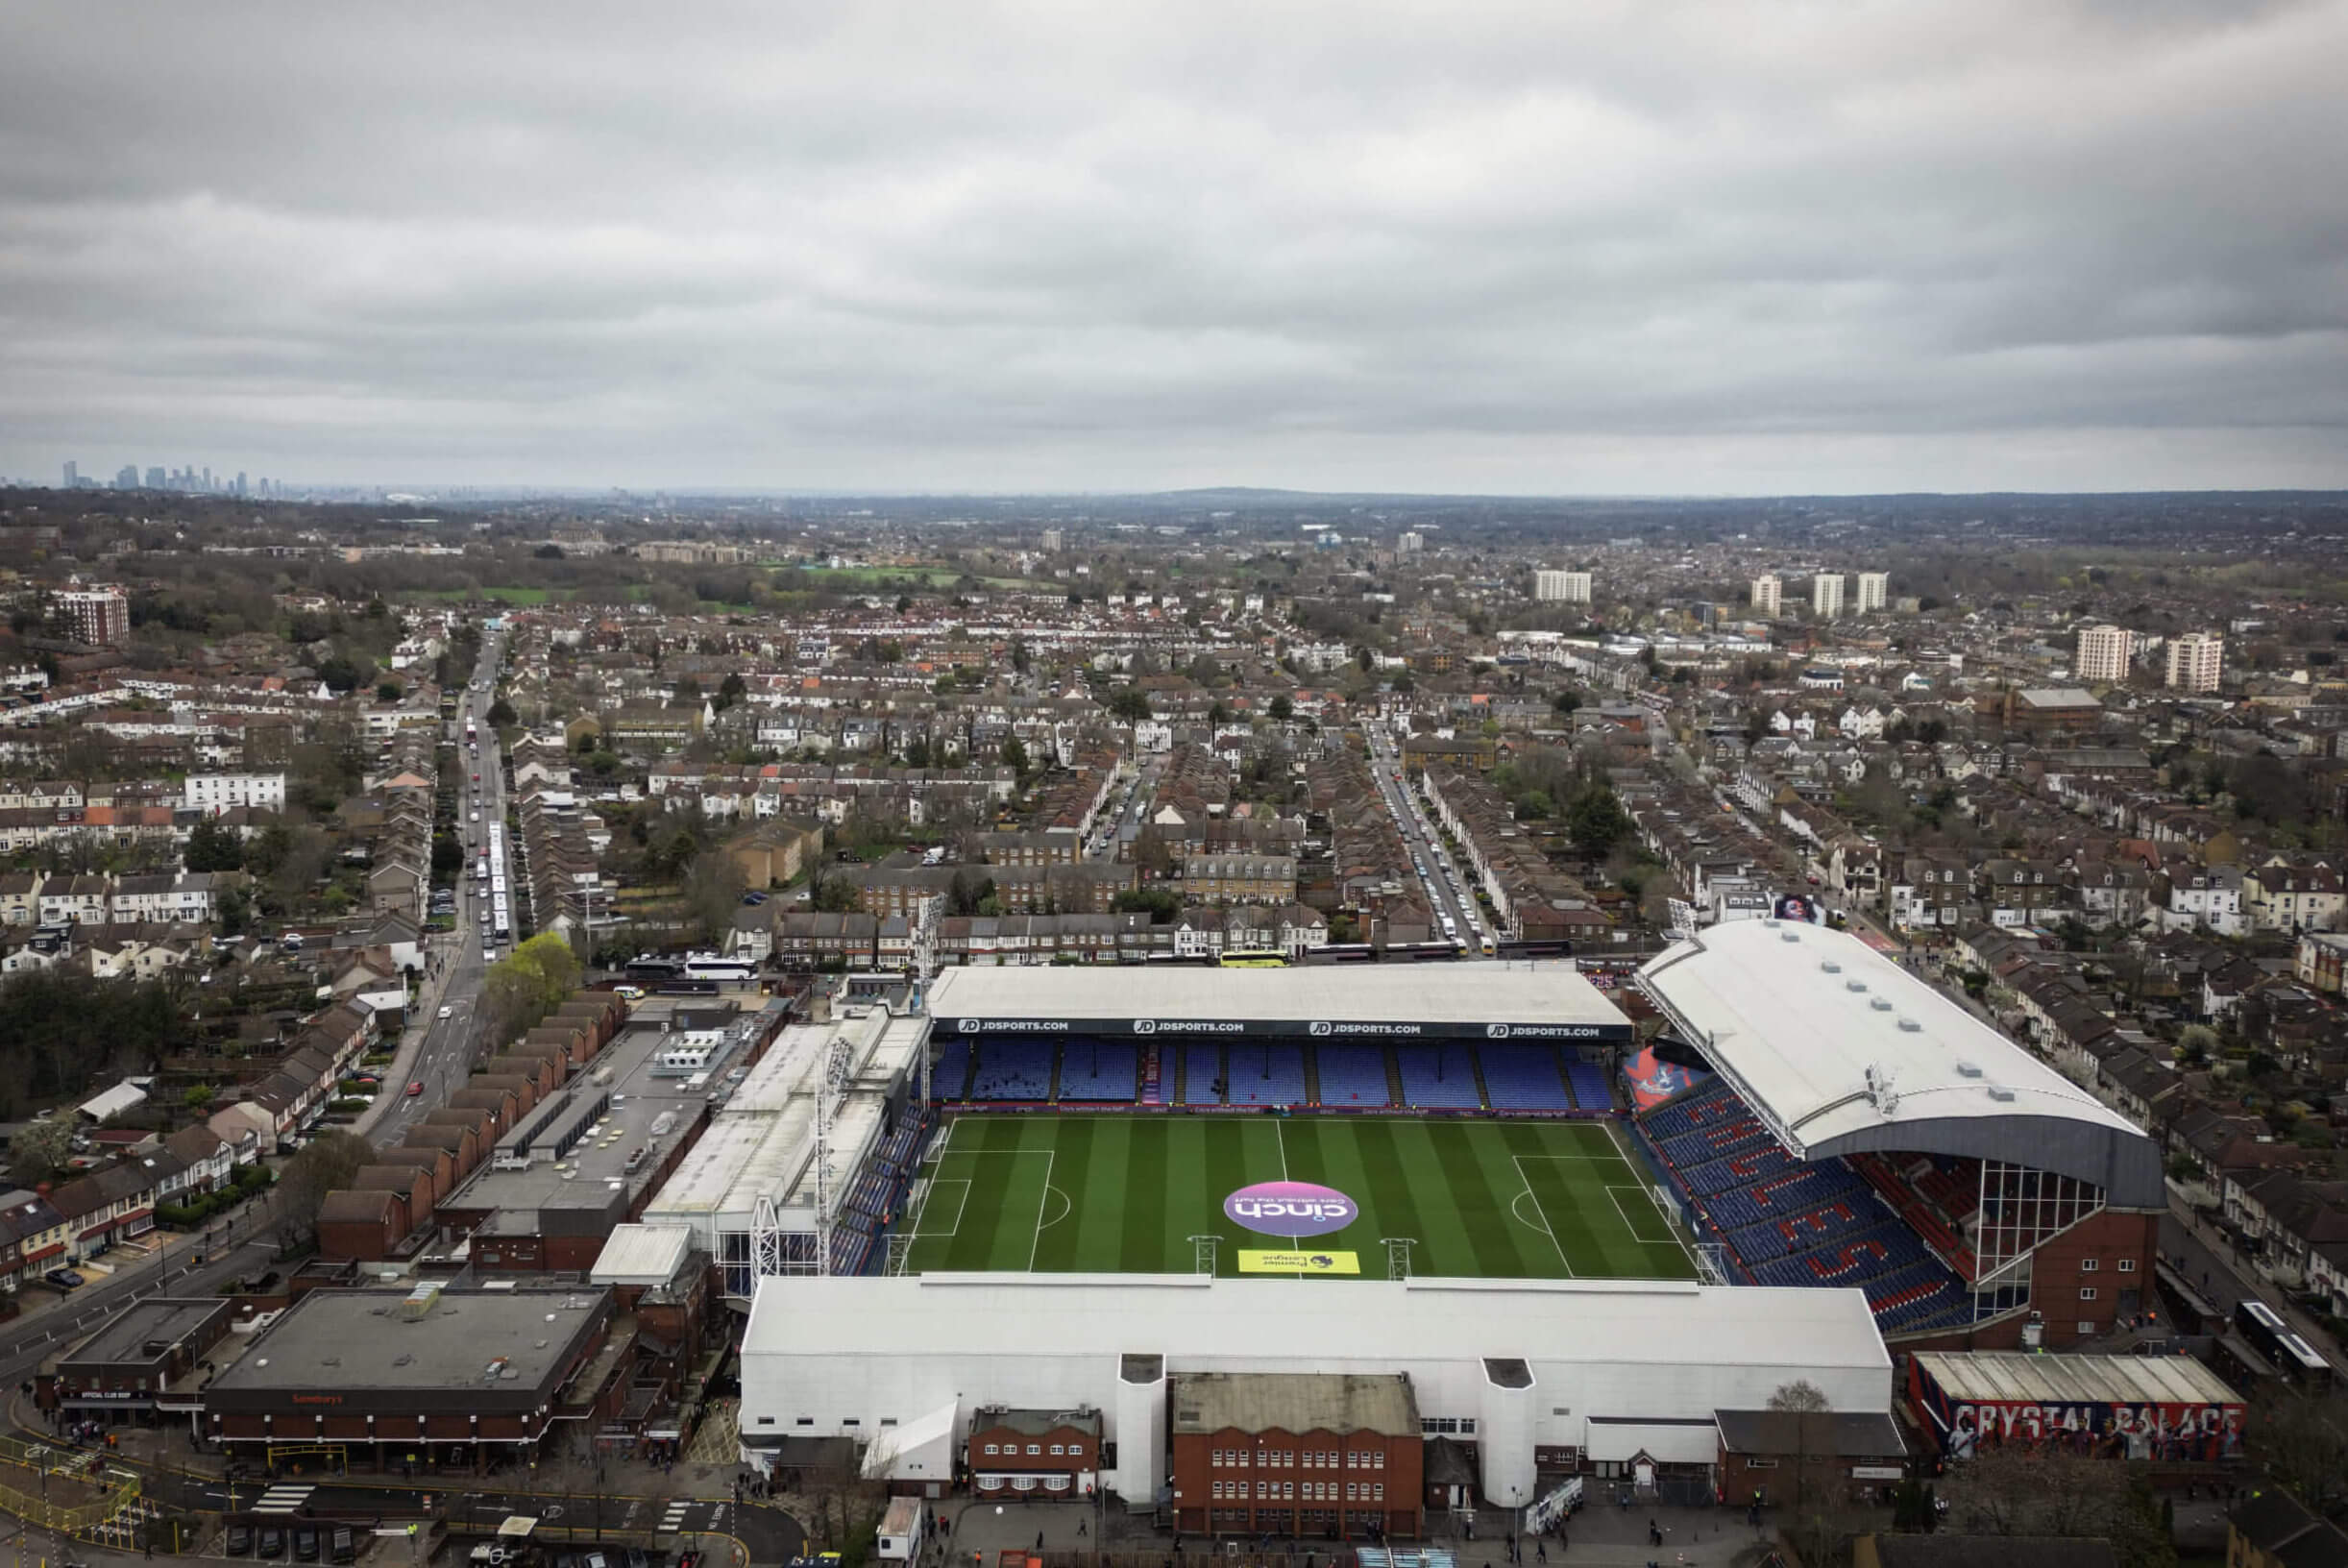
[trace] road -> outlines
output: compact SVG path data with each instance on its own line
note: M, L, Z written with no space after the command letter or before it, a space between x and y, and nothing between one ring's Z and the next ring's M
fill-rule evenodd
M1164 754L1152 754L1145 757L1123 794L1113 797L1109 825L1097 829L1087 849L1088 857L1096 859L1115 859L1121 845L1137 839L1146 813L1153 802L1158 783L1166 762Z
M1495 934L1469 888L1467 874L1444 846L1440 832L1406 795L1404 787L1394 777L1402 763L1390 737L1372 729L1370 736L1372 778L1414 862L1426 869L1420 874L1421 885L1438 915L1449 913L1461 940L1473 947Z
M386 1081L393 1102L366 1125L366 1136L379 1146L390 1145L466 1083L484 1043L478 998L488 965L483 920L491 910L490 883L473 875L492 823L503 821L508 799L497 743L488 721L503 649L501 633L484 639L480 660L450 726L464 761L464 794L457 806L457 823L468 852L464 871L458 878L455 930L431 940L434 966L418 1002L426 1029L420 1046L404 1052ZM466 748L468 722L479 732L478 751ZM511 885L510 852L501 868Z

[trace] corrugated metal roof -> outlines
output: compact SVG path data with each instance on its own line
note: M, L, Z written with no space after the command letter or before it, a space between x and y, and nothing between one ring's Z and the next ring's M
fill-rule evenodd
M2131 1356L2042 1355L2010 1352L1945 1353L1925 1352L1914 1358L1954 1402L2037 1403L2189 1404L2240 1403L2243 1398L2202 1363L2188 1356L2137 1357Z
M672 1280L694 1243L692 1230L685 1225L621 1224L612 1229L589 1277L592 1284L655 1286Z

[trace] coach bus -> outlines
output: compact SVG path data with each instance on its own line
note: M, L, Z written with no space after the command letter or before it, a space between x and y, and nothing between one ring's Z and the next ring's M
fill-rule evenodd
M2236 1304L2236 1325L2246 1340L2290 1380L2311 1387L2328 1386L2335 1373L2331 1365L2267 1304L2255 1298L2246 1298Z
M696 953L688 956L683 968L683 977L690 980L705 980L722 982L749 983L755 976L754 967L747 960L722 957L713 953Z
M1263 968L1288 967L1288 959L1284 950L1270 948L1225 948L1218 956L1218 968Z

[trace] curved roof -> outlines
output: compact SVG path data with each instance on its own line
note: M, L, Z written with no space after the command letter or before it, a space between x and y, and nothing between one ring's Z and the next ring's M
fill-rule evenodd
M2165 1206L2159 1148L2140 1129L1956 1002L1852 935L1805 924L1753 919L1715 925L1655 958L1639 972L1639 984L1797 1155L1808 1159L1872 1150L1941 1153L1995 1160L2072 1176L2106 1188L2107 1202L2125 1209Z

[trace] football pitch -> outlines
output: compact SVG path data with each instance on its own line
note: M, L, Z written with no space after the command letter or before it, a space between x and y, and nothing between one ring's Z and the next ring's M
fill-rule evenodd
M1412 1275L1459 1277L1695 1279L1688 1249L1604 1123L1368 1117L964 1115L952 1120L921 1171L905 1264L910 1272L987 1271L1188 1273L1197 1268L1193 1236L1215 1235L1217 1274L1346 1272L1386 1277L1386 1237L1409 1237ZM1279 1257L1242 1259L1243 1253L1302 1255L1290 1267Z

